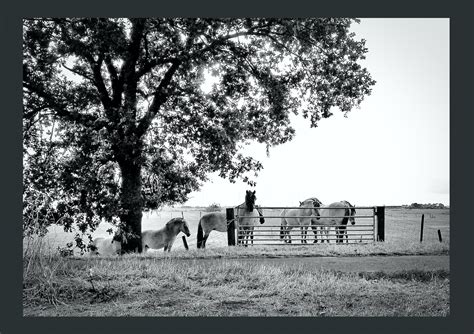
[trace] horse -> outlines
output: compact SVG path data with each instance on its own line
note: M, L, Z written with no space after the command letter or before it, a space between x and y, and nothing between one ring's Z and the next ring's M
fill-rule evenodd
M203 215L200 219L198 224L197 243L197 248L205 248L206 242L209 235L211 231L215 230L219 232L227 232L227 221L226 214L217 212L211 212ZM246 202L238 206L237 214L246 216L249 215L255 215L253 208L251 212L242 212L248 207L242 208L240 207L249 202L249 206L248 208L253 207L256 199L255 191L246 191ZM248 226L254 218L238 218L237 224L239 224L242 226ZM255 207L257 212L260 217L260 222L262 225L265 221L263 217L262 210ZM253 238L253 223L252 225L252 240Z
M90 249L90 255L110 256L117 255L121 255L121 245L120 241L115 238L108 238L98 237L93 240Z
M302 202L303 203L310 200L313 201L313 205L315 209L316 216L319 216L319 209L322 204L322 202L318 199L315 197L310 197L312 198L304 199L306 200L300 202L300 207Z
M182 218L174 218L166 223L164 227L158 230L149 230L143 231L141 235L142 245L142 250L146 252L149 249L159 249L164 248L164 251L170 252L172 246L175 240L177 235L182 232L188 237L191 235L189 229L188 223Z
M256 191L246 190L245 202L237 206L236 208L238 220L237 221L237 226L242 233L241 238L242 236L242 244L245 240L245 244L247 247L249 239L253 246L253 234L254 226L256 223L256 218L260 216L259 221L261 225L266 221L264 220L262 210L258 208L255 204L256 200Z
M342 243L344 235L346 236L346 240L348 243L348 238L346 228L348 222L350 221L353 226L355 223L355 218L354 218L356 211L353 205L352 205L346 200L332 203L326 208L320 209L318 217L311 218L311 226L315 235L315 239L314 243L317 243L317 227L321 226L321 242L323 243L322 233L324 229L326 236L326 240L329 244L328 233L328 229L335 224L336 238L336 243Z
M198 224L197 241L197 248L205 248L206 242L209 235L211 231L215 230L219 232L227 232L227 225L226 214L218 212L212 212L203 215L200 219Z
M308 226L311 224L311 217L300 218L299 216L318 216L319 214L317 207L319 206L318 202L320 203L318 199L309 198L300 203L301 209L283 209L280 215L281 216L280 239L283 239L285 243L291 243L290 229L300 226L302 234L302 243L307 243L306 240Z

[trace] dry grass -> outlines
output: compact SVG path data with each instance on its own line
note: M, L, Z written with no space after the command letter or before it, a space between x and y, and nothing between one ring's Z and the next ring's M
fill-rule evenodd
M278 266L236 261L207 261L203 263L165 259L149 258L138 261L130 256L117 259L50 259L41 270L54 271L55 275L44 277L39 272L25 281L24 314L38 316L337 316L446 316L449 312L449 273L442 271L429 272L367 273L341 273L321 270L313 271L300 267Z
M195 234L199 212L191 211L184 214L190 223L193 236L187 240L192 249L185 251L179 237L170 254L160 250L138 255L104 258L75 257L63 258L57 255L56 247L68 241L64 233L50 234L44 239L24 240L24 270L23 295L24 315L29 316L445 316L449 314L449 273L444 271L425 271L382 273L342 273L291 266L242 261L237 259L303 256L344 256L449 254L449 210L431 211L421 210L387 209L386 220L386 242L379 243L339 245L333 244L283 247L279 246L227 247L226 233L212 233L205 250L195 249ZM158 222L145 219L145 228L156 228L177 214L164 213ZM424 243L419 243L419 224L422 212L426 213ZM443 231L443 243L437 240L437 228ZM220 259L219 261L192 261L199 258Z

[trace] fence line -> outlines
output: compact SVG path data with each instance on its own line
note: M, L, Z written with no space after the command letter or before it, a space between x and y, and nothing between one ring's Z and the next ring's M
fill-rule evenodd
M299 241L307 241L314 237L315 243L317 242L317 227L324 227L329 229L334 228L335 235L327 236L320 240L334 240L349 243L359 243L365 241L384 241L385 237L385 207L369 206L363 207L353 207L356 209L363 209L372 210L373 214L369 215L340 216L334 217L339 219L352 217L356 219L372 219L371 224L339 225L328 225L320 224L300 225L294 226L289 230L285 229L286 235L293 235L290 240ZM225 211L228 224L228 245L234 245L237 238L237 244L243 244L243 238L248 230L245 226L239 226L238 222L240 218L262 218L275 219L282 218L282 216L269 215L255 216L241 216L235 215L234 208L229 208ZM280 243L261 243L265 241L273 241L280 240L279 230L282 225L254 225L251 232L253 236L258 237L252 239L255 244L262 245L296 245L293 243L282 242ZM264 210L281 209L299 209L303 210L309 208L293 207L268 207L258 206L258 209ZM317 218L318 216L310 215L312 216L295 216L290 218ZM320 207L316 209L341 209L332 207ZM310 233L309 238L307 232L308 227L312 229L314 235ZM298 232L298 227L303 227L307 230ZM273 232L276 234L266 234L261 232ZM272 236L276 238L265 239L260 237L273 237ZM324 234L320 230L320 237ZM273 227L277 229L268 229ZM300 235L301 238L295 237Z

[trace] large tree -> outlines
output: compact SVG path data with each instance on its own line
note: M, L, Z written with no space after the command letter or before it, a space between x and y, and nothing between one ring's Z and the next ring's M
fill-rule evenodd
M63 224L67 230L74 224L84 231L95 228L103 219L118 224L122 232L124 251L141 250L140 241L142 211L163 205L184 202L191 191L196 190L211 171L234 182L239 178L252 185L256 174L262 167L260 162L239 153L240 148L253 140L269 147L287 142L294 134L289 115L301 113L315 127L320 119L329 117L335 108L345 113L359 105L374 83L368 71L359 64L367 52L364 40L356 40L350 29L353 19L280 19L258 18L227 19L178 18L122 19L89 18L85 19L60 18L51 19L24 19L23 42L24 134L24 186L25 216L30 213L28 203L40 195L47 199L37 211L48 222ZM213 74L216 82L211 89L202 89L207 73Z

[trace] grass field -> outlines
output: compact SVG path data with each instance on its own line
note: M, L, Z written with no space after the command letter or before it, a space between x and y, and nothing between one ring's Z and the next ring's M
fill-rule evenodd
M386 241L338 245L334 243L287 247L279 246L228 247L226 233L212 232L205 250L196 249L196 235L200 209L165 211L144 216L143 230L160 228L171 218L183 215L188 220L192 235L188 240L191 250L185 251L180 236L176 241L171 252L153 251L146 254L105 257L76 256L62 259L54 250L59 245L63 246L72 237L56 227L43 239L24 245L30 252L24 258L23 307L25 316L318 316L449 316L449 270L429 269L408 271L403 269L387 272L346 272L322 270L311 270L302 266L292 266L261 261L243 261L248 258L307 256L349 256L431 254L449 255L449 210L422 210L386 209ZM424 243L419 242L421 214L425 214ZM94 236L107 236L107 226L101 226ZM442 231L443 242L438 242L437 229ZM204 262L201 258L211 259Z
M140 258L126 256L119 259L81 258L62 260L52 259L43 261L44 268L32 269L29 278L25 280L23 302L25 316L447 316L449 312L449 273L445 271L403 271L388 273L345 273L321 270L312 271L302 267L292 268L282 265L268 265L255 262L232 261L226 260L195 263L176 259Z
M449 247L449 209L421 209L387 208L385 219L385 243L377 246L371 245L377 253L381 247L386 247L389 251L405 253L412 249L416 255L425 249L429 252L436 249L446 251ZM190 227L191 236L187 240L190 249L195 249L197 242L197 227L201 215L206 213L203 208L187 208L185 209L169 209L165 211L144 214L142 225L142 230L162 228L171 218L184 216ZM73 240L73 234L67 234L58 226L53 226L44 240L44 244L54 250L59 246L63 246L68 242ZM205 246L210 249L227 246L227 233L212 231ZM94 237L110 237L106 230L112 226L103 223L94 233ZM356 225L348 227L349 238L351 235L351 228L356 228L362 224L369 224L373 222L372 218L356 219ZM299 254L299 249L291 250L281 247L257 247L263 251L268 248L272 251L277 250ZM259 227L272 225L280 226L280 218L267 218L265 223ZM423 243L420 245L420 224L422 213L425 217ZM180 234L173 246L173 250L183 250L184 246ZM322 250L331 249L337 250L342 247L333 247L325 248L318 244L312 248L315 254ZM273 237L277 243L282 243L279 239L279 227L270 227L266 229L276 230ZM267 216L279 215L280 210L264 211ZM358 210L357 215L371 215L370 210ZM443 242L439 243L437 229L441 231ZM309 241L311 244L314 237L313 232L308 232ZM293 229L291 233L294 238L300 229ZM370 241L365 249L371 249ZM331 230L332 238L334 238L334 230ZM256 242L259 237L255 236Z

